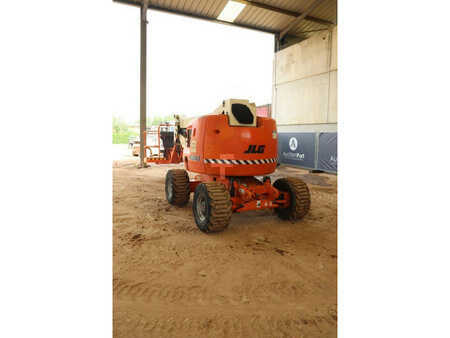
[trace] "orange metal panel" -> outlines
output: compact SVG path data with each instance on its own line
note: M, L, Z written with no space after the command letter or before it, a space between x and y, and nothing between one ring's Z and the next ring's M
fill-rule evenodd
M228 123L228 117L224 115L208 115L195 119L190 127L193 131L189 149L185 149L184 158L188 170L203 174L219 176L253 176L266 175L275 171L277 154L277 138L275 121L269 118L257 117L257 123L259 127L231 127ZM206 163L205 160L221 160ZM267 159L276 159L271 162Z

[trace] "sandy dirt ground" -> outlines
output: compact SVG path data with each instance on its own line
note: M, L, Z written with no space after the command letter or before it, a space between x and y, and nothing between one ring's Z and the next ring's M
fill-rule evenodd
M272 177L293 176L304 179L311 191L312 201L310 213L302 220L295 223L283 221L269 211L233 214L229 228L222 233L204 234L196 226L192 213L192 195L188 205L181 208L172 206L165 200L164 181L167 169L183 167L179 165L152 166L146 169L136 169L137 159L130 156L130 150L117 146L113 153L113 301L113 337L337 337L337 176L325 174L310 174L304 170L280 167Z

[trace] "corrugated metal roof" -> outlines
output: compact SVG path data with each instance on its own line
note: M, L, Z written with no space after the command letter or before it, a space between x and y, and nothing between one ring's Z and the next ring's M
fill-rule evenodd
M302 13L316 0L250 0L245 7L232 24L264 31L274 33L283 31L289 24L295 20L295 12L298 16ZM154 9L163 10L178 14L184 14L215 21L229 0L149 0L149 8ZM337 24L337 0L324 0L320 5L308 14L309 18L306 18L293 27L289 33L294 35L303 36L307 35L309 32L326 29L332 24ZM113 0L118 2L139 5L142 0ZM275 10L260 7L265 5L273 7L286 11L290 14L280 13Z

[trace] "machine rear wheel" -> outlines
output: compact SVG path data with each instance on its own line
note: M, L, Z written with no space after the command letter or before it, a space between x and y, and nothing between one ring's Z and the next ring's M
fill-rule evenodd
M165 186L166 198L169 203L173 205L184 206L189 200L190 194L189 181L189 177L186 171L182 169L173 169L168 171L166 175Z
M281 178L276 181L273 185L274 187L282 192L290 194L290 205L285 208L276 208L275 210L277 214L281 219L288 220L298 220L304 217L308 212L310 208L311 201L310 200L310 193L308 188L306 184L301 180L297 178Z
M195 220L197 225L200 230L206 233L211 232L219 232L225 230L229 224L232 213L232 205L229 192L222 183L213 182L209 183L202 183L198 185L195 191L193 202L193 211Z

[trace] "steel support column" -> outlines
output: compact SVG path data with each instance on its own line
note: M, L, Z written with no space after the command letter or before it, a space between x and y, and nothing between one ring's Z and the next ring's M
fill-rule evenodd
M278 52L280 49L280 37L279 33L275 33L277 34L274 34L274 53Z
M140 167L142 168L146 166L146 159L145 161L146 153L146 112L147 104L146 100L147 96L147 46L147 18L148 0L143 0L142 2L140 20Z

